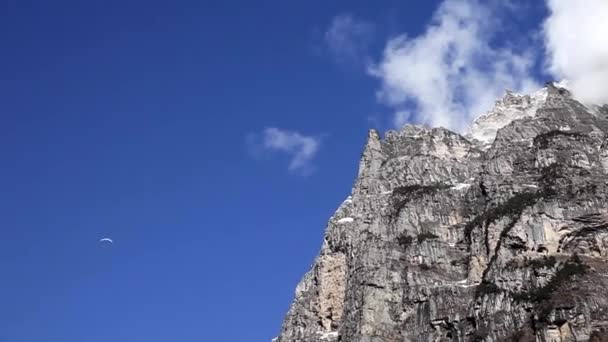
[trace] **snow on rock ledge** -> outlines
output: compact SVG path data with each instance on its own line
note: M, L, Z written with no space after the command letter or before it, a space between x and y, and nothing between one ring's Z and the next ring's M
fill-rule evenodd
M342 218L337 221L337 223L341 224L346 223L350 223L354 221L354 218L350 217L344 217L346 218Z

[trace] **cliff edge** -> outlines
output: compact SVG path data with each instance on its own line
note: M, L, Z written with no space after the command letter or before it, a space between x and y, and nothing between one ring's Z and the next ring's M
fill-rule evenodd
M376 131L371 130L360 162L358 176L351 193L329 220L321 250L312 267L297 286L294 300L275 342L507 341L608 341L608 111L606 107L587 107L573 99L568 90L559 84L549 83L540 91L530 96L507 93L490 112L474 122L469 133L464 136L442 128L427 128L409 125L382 138Z

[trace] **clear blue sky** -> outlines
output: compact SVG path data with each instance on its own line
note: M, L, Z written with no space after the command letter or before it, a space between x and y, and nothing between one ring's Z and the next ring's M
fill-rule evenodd
M0 342L197 341L262 342L275 336L291 301L296 283L308 268L321 244L325 222L350 190L367 129L375 125L369 118L388 111L375 97L378 84L356 61L340 61L328 51L324 34L335 17L346 12L373 25L368 47L371 58L378 58L388 38L401 32L416 35L423 31L439 1L297 1L3 1L0 5L0 233ZM324 138L314 159L315 171L306 175L287 171L289 156L278 152L256 157L246 139L269 126ZM97 240L107 236L116 240L113 246L101 246ZM381 130L389 125L381 120Z

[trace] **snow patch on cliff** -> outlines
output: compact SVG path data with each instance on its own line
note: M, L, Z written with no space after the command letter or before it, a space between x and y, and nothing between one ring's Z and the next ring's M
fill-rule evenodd
M456 190L461 190L468 189L471 185L472 184L464 183L458 183L451 187L451 189Z
M337 221L337 223L341 224L346 223L350 223L354 221L354 218L350 217L344 217L346 218L342 218Z
M322 340L326 340L333 339L338 337L338 333L337 331L334 331L330 332L322 333L319 338Z

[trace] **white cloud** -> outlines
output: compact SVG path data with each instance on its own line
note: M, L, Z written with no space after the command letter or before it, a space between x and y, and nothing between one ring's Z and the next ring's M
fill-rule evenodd
M334 18L324 36L325 42L329 50L338 63L358 64L367 58L367 49L371 40L374 30L374 26L370 23L357 19L350 14L340 14Z
M378 91L379 100L395 109L394 123L401 125L406 119L433 126L440 126L461 131L467 127L473 119L491 108L495 100L503 95L506 89L517 91L528 91L538 86L530 74L534 59L532 53L505 48L498 48L491 45L494 32L501 28L493 12L498 10L496 6L484 5L478 0L445 0L434 14L432 21L424 33L416 37L409 37L404 34L389 41L386 46L381 61L370 68L370 74L380 79L382 88Z
M547 64L550 72L558 78L564 78L568 80L568 84L575 96L583 102L602 104L608 103L608 93L606 89L608 82L608 46L607 42L608 32L608 0L546 0L550 13L544 24L544 33L547 56Z
M401 127L408 123L410 121L411 117L411 112L404 110L399 110L394 113L393 120L393 125L396 127Z
M256 139L250 139L249 143L254 144L259 153L260 149L267 152L283 152L291 157L288 167L289 171L302 174L308 174L314 170L312 162L319 150L321 142L321 138L312 136L307 136L297 132L271 127L265 129L262 134L261 141L255 142Z

